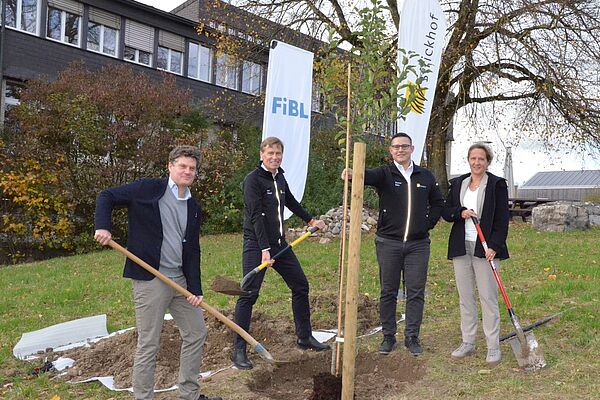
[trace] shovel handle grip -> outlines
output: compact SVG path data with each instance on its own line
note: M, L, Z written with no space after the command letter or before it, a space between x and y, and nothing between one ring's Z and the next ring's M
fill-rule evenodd
M264 347L243 329L225 316L213 307L203 301L198 305L203 309L223 323L230 329L237 333L261 355L265 359L268 361L273 361L273 358ZM110 247L127 257L169 286L174 289L185 297L193 296L193 294L175 282L123 247L111 239L108 244Z

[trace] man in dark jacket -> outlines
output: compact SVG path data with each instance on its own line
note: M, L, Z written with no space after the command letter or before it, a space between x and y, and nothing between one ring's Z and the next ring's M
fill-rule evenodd
M298 260L291 248L273 263L271 257L287 245L284 232L284 208L286 208L312 226L325 229L324 221L314 219L299 203L289 189L283 170L280 166L282 161L284 146L280 139L273 137L268 137L261 142L260 151L261 164L245 177L243 185L244 200L243 243L242 267L244 276L263 262L271 262L274 270L280 274L292 292L292 308L294 317L298 346L303 349L312 349L316 351L328 350L330 347L317 341L312 335L308 294L309 284ZM248 331L250 327L252 309L258 297L266 269L263 269L250 283L247 295L240 296L236 304L235 321L238 325ZM246 342L237 334L234 339L234 349L230 359L238 369L251 369L253 366L246 354Z
M179 328L182 340L178 386L181 400L222 399L218 397L209 398L199 393L198 379L202 358L203 347L207 333L202 311L198 306L203 300L200 275L200 248L199 239L201 210L198 204L192 197L189 189L195 178L200 160L200 150L191 146L178 146L170 152L168 165L169 177L162 179L142 179L132 183L104 190L99 194L96 205L95 224L95 240L106 246L111 239L112 211L116 208L128 208L128 249L193 294L186 299L175 290L129 259L125 262L124 276L132 280L138 339L133 368L133 387L135 399L152 399L154 395L154 374L157 354L160 346L159 341L165 312L169 309Z
M412 355L418 356L422 351L419 340L420 327L422 320L430 247L429 230L435 226L440 217L444 200L434 176L426 169L414 164L411 158L414 149L411 138L406 133L398 133L392 137L389 148L393 163L365 171L365 185L376 187L379 197L379 215L376 239L376 248L380 278L380 317L384 338L379 350L380 354L389 354L396 346L395 334L397 329L396 314L397 299L401 276L404 275L406 294L405 345ZM345 170L342 179L347 174ZM352 170L348 174L350 179Z

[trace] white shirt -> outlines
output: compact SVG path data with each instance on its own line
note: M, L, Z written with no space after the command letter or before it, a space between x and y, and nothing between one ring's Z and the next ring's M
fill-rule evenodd
M405 169L403 166L395 161L394 162L397 168L404 177L409 185L411 181L410 176L412 175L413 169L413 163L411 159L409 167Z
M190 187L186 187L184 197L182 198L179 197L179 190L177 184L173 181L171 177L169 177L168 182L168 186L171 190L177 200L183 201L187 201L191 196L191 192L189 188Z
M463 200L463 206L469 209L473 210L477 210L477 202L479 187L473 191L468 187L466 191ZM465 241L477 242L477 232L474 224L471 218L465 219Z

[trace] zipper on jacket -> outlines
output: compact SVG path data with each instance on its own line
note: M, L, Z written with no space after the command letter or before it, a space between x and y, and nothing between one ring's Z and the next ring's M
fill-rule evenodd
M283 227L281 215L281 203L280 201L279 192L275 176L273 176L274 185L275 189L275 192L278 204L277 215L279 223L280 237L283 237Z
M408 183L407 185L408 189L407 191L408 195L407 208L407 217L405 229L404 237L403 241L406 242L408 237L409 229L411 214L412 205L411 204L412 197L411 194L411 179L408 179Z

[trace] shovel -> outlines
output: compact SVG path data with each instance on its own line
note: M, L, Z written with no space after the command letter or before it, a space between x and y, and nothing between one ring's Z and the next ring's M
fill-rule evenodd
M546 363L533 332L525 332L521 325L517 316L514 311L504 287L503 283L493 260L489 262L495 279L497 283L505 303L512 323L515 329L516 338L514 337L510 339L510 343L520 368L530 371L538 370L546 366ZM472 219L485 252L488 248L487 243L480 226L478 218L473 216Z
M547 317L546 317L527 326L522 328L523 332L527 332L548 322L552 321L552 320L557 318L562 314L565 312L563 311ZM513 332L507 334L500 337L499 341L501 342L514 337L518 334L517 333L513 331Z
M238 334L264 359L270 363L276 363L271 354L258 342L242 328L226 317L217 310L203 301L199 306L223 323L230 329ZM181 294L186 298L193 295L193 294L176 283L135 255L117 243L110 239L108 245L136 263Z
M289 250L303 241L314 233L320 229L317 227L310 227L307 232L285 247L275 254L270 260L274 262L278 258ZM264 262L258 266L244 276L240 283L241 290L247 290L248 285L252 282L260 271L272 264L269 262Z

